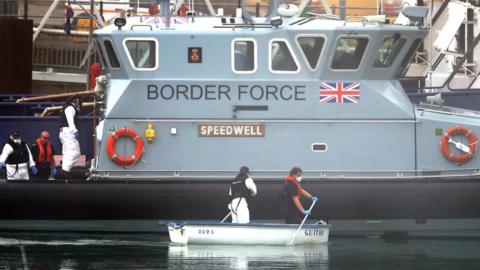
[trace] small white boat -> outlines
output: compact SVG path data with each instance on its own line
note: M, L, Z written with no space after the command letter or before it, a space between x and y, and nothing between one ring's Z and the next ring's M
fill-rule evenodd
M331 226L328 224L304 224L297 233L299 225L293 224L276 224L260 223L238 224L214 222L181 222L183 223L168 222L167 225L171 243L181 244L212 244L259 245L263 245L318 244L328 242L329 230Z

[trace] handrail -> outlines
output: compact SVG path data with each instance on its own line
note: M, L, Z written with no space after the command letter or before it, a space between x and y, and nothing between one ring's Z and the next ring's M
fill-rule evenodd
M451 174L434 174L445 172L441 170L436 171L432 171L432 174L426 175L421 175L413 173L410 175L404 175L400 172L392 175L384 175L374 176L370 175L358 176L346 176L342 174L339 174L312 176L307 177L309 181L332 181L332 182L345 180L366 181L372 182L376 181L393 180L426 181L452 181L461 180L480 181L480 175L474 170L470 173L457 173L455 172ZM195 176L188 174L182 175L178 172L173 172L169 176L163 173L171 171L157 170L136 170L137 173L144 173L135 176L131 175L124 179L134 180L138 179L139 180L151 179L154 174L154 181L171 180L171 179L192 181L205 180L228 180L231 178L211 174L207 174L203 176ZM111 170L97 170L92 174L92 178L111 179L118 179L118 175L114 173L124 173L124 171L117 169L113 169ZM256 181L278 181L278 177L260 176L256 176ZM101 173L107 171L114 174L109 175ZM416 173L425 173L425 171L420 170ZM161 175L154 173L162 173Z
M147 24L133 24L131 27L131 29L132 31L134 27L150 27L150 30L153 30L153 27L151 25Z
M98 95L102 93L99 91L82 91L80 92L68 93L56 94L40 96L24 98L21 98L16 101L18 103L36 101L46 100L53 99L57 99L73 97L87 96L94 95Z
M43 117L48 116L56 112L60 111L63 107L64 106L52 106L44 109L40 115L40 117ZM93 108L94 106L94 102L86 102L82 104L83 109L84 108Z
M469 85L467 89L470 89L472 86L480 76L480 71L479 73L475 75L475 79L473 79L471 83Z
M348 23L361 23L365 26L368 21L365 17L359 16L347 16L344 22L344 26Z
M470 56L473 56L474 50L476 47L480 42L480 32L476 37L474 41L473 40L472 45L462 57L463 58L460 58L459 62L455 62L455 67L451 74L450 75L447 80L447 88L450 90L455 90L450 87L451 80L452 81L455 76L455 75L465 62ZM471 88L472 89L469 90L474 89L476 88ZM480 89L480 88L478 88L476 89Z
M443 2L439 9L436 13L434 17L432 19L432 23L431 27L433 26L440 17L441 15L448 5L450 1L451 0L447 0Z
M467 51L458 61L453 64L454 65L454 69L452 71L449 76L442 85L438 86L423 87L423 89L440 89L445 87L446 86L449 90L454 91L456 90L450 87L451 80L452 81L460 69L467 59L469 57L473 54L476 47L480 42L480 33L479 33L474 40L471 47L467 50ZM480 90L480 88L469 88L469 90Z

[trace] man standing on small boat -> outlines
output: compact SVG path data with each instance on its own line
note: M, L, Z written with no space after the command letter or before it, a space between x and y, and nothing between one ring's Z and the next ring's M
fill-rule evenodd
M231 198L231 203L229 204L229 208L232 214L232 223L249 223L250 221L249 217L248 200L251 196L255 196L257 193L256 185L255 184L249 173L249 168L245 166L242 166L239 173L233 181L230 187L229 194Z
M41 131L40 138L38 138L32 146L32 154L38 168L38 172L35 178L42 180L48 180L50 176L56 176L56 171L54 157L55 151L49 140L50 136L49 132L45 131Z
M80 111L81 103L78 97L74 97L73 99L67 100L65 105L60 113L60 132L59 137L61 141L62 145L62 177L68 178L73 167L78 160L80 156L79 133L78 129L79 125L78 118Z
M7 180L29 180L29 174L28 169L30 166L32 174L36 175L37 171L32 155L28 146L22 139L18 131L12 131L8 141L4 146L2 152L0 156L0 169L6 166Z
M302 197L310 198L314 203L319 199L313 196L301 187L300 183L302 179L303 170L298 167L295 167L291 169L289 176L285 177L285 183L283 189L283 198L285 206L285 222L288 224L300 224L305 215L310 215L310 210L305 210L305 209L300 201Z

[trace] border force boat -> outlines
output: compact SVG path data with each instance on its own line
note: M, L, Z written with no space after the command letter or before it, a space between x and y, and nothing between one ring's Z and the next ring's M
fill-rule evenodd
M225 215L229 182L241 165L249 165L260 195L249 203L253 220L282 220L281 201L282 179L293 166L303 167L305 188L320 198L319 207L313 210L312 216L327 219L333 226L332 234L384 234L480 236L480 160L477 156L477 136L480 132L480 112L433 105L412 105L398 80L428 31L414 22L425 15L419 6L405 12L413 22L408 26L388 25L359 18L338 19L319 15L304 17L275 16L276 8L266 18L251 17L244 9L240 17L170 17L167 1L162 1L164 15L158 17L116 18L115 24L95 31L96 43L102 55L108 77L102 121L98 128L96 153L89 181L68 179L40 183L11 181L0 185L0 229L94 230L99 231L159 231L158 220L212 220Z

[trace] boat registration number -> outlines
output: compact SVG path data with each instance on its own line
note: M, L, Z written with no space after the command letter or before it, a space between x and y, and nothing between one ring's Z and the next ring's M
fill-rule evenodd
M322 229L305 229L305 236L310 237L323 236L324 234L324 230Z
M214 230L212 229L198 229L198 234L203 235L212 235L214 234Z

